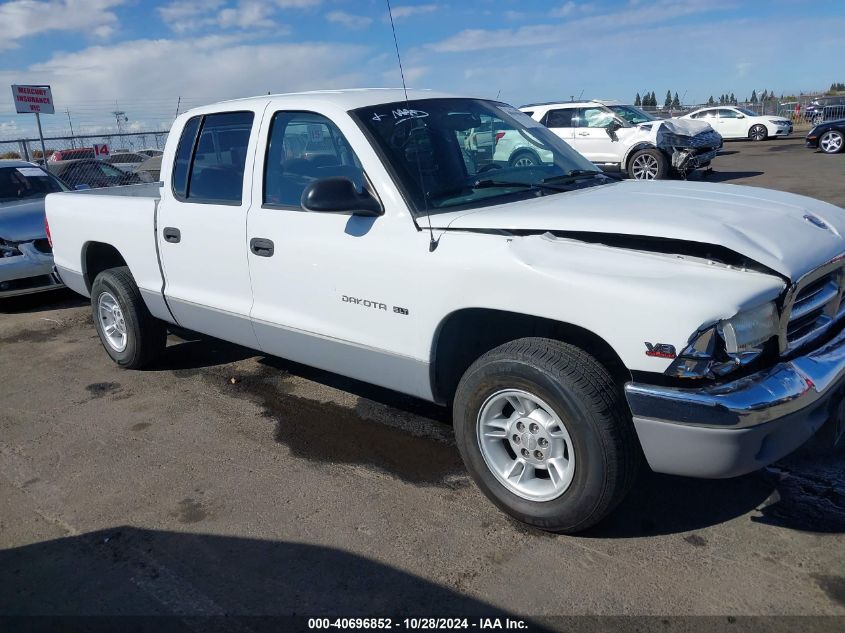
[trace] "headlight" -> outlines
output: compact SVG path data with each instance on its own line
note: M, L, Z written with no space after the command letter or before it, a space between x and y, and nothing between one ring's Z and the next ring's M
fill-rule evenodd
M693 335L688 345L675 360L665 373L670 376L690 378L711 378L725 375L753 361L761 355L767 342L778 333L778 313L774 303L767 303L756 308L739 313L735 316L700 331Z

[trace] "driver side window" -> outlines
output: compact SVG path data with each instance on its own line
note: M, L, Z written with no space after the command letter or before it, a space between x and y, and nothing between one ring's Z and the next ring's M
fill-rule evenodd
M361 164L348 142L335 124L323 115L309 112L277 112L272 120L265 163L263 201L264 205L300 209L303 191L311 183L320 179L332 177L343 177L351 180L359 192L363 190L364 176Z

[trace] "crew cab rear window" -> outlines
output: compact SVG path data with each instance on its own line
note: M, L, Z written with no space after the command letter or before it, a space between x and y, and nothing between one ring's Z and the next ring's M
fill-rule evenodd
M186 125L178 146L173 176L173 190L177 198L188 202L215 204L239 204L242 200L246 155L254 116L254 112L223 112L190 119Z
M323 115L309 112L276 112L271 127L265 167L263 201L265 205L301 209L301 199L304 189L315 180L332 177L343 177L352 181L359 192L363 189L364 175L360 162L348 142L335 124Z

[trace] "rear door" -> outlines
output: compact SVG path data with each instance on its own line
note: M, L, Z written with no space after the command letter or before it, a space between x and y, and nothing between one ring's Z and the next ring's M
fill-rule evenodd
M576 108L562 108L550 110L543 116L540 122L569 144L574 147L577 151L581 151L574 140L575 125L573 119L576 113Z
M249 318L252 296L247 256L246 221L251 199L251 183L257 131L265 103L260 106L234 111L208 113L189 119L184 127L157 217L157 232L169 306L179 325L253 348L258 346Z

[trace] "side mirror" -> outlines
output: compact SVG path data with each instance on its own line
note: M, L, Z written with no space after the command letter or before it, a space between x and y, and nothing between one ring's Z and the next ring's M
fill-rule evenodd
M74 188L76 191L80 191L89 190L92 188L87 184L77 184Z
M736 117L736 118L741 119L745 118L745 116L744 114L738 113Z
M622 126L620 122L616 120L612 120L605 128L608 135L614 142L618 140L616 133Z
M384 212L379 201L366 191L360 195L357 191L353 182L347 178L341 177L330 177L318 180L308 185L303 192L301 199L301 205L306 211L328 213L347 213L358 216L371 217L381 216Z

